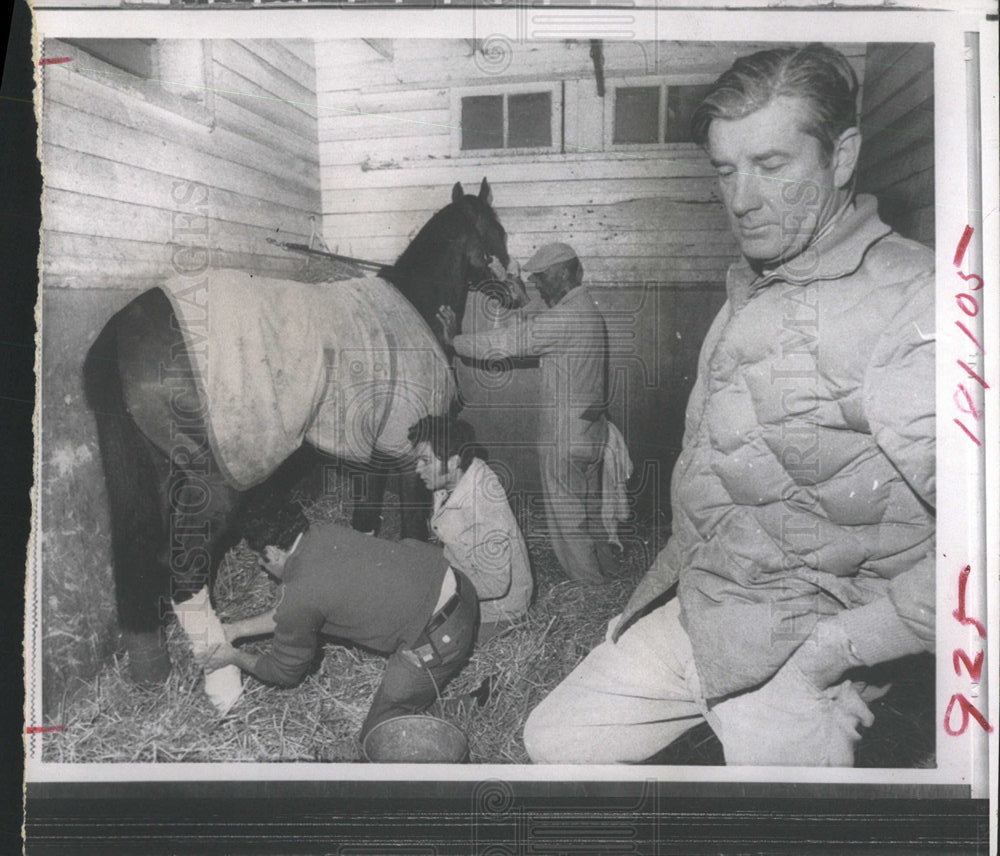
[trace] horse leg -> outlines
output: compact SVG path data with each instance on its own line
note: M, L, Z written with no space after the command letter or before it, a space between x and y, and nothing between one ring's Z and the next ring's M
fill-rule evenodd
M381 525L385 488L389 476L395 474L399 476L399 493L401 516L401 537L428 541L428 520L431 507L431 495L413 469L405 465L402 459L375 451L366 468L354 467L348 468L353 506L352 525L358 531L378 534Z
M164 485L165 457L148 443L129 414L124 398L122 380L118 365L118 319L117 315L106 326L88 352L84 365L84 379L87 398L94 413L109 502L112 563L118 618L129 660L130 675L137 683L161 683L170 675L170 661L162 639L160 606L169 589L169 568L158 556L159 546L165 542Z
M171 580L170 602L172 610L195 655L201 654L226 641L222 625L212 605L211 593L214 572L235 540L237 527L233 525L240 493L227 484L212 455L206 438L188 433L179 436L171 455L172 470L169 482L169 500L168 545ZM239 667L228 666L205 674L205 691L213 705L224 715L243 692Z
M427 541L429 537L429 530L428 526L430 513L432 506L432 495L414 470L404 470L399 474L401 517L401 537Z
M148 292L134 303L128 326L119 347L126 401L138 427L167 454L169 465L166 480L164 539L157 559L169 567L169 591L161 602L161 613L172 611L196 655L225 640L222 626L211 604L213 574L234 540L234 521L239 492L228 484L209 446L207 409L196 386L190 348L205 347L205 339L191 330L191 341L186 341L166 296L159 290ZM234 667L206 674L205 691L223 713L238 697L241 687L239 670Z
M206 417L185 342L166 295L156 288L139 296L110 321L87 357L90 401L96 412L111 501L113 553L117 600L133 677L138 680L163 679L169 671L169 661L161 636L162 620L172 609L176 614L184 603L205 601L198 613L217 623L209 598L213 571L232 542L232 517L238 494L225 481L209 447Z
M168 484L167 560L170 568L170 600L176 604L183 603L203 590L211 590L215 570L236 539L235 515L240 493L227 484L208 446L207 438L186 433L178 436L178 443L171 451L171 471Z
M352 518L352 527L356 530L367 534L378 535L381 528L385 489L389 472L386 459L375 452L367 465L347 465L345 468L348 479L350 496L353 507Z

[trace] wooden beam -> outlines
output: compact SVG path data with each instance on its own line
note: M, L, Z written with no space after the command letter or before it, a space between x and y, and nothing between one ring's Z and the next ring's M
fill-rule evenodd
M363 39L364 43L386 60L392 61L394 56L394 51L392 39Z

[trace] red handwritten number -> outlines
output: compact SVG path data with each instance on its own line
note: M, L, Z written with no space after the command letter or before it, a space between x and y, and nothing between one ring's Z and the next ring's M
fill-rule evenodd
M978 303L972 295L967 293L960 293L956 295L956 302L959 308L968 316L973 317L977 315L979 311Z
M968 579L971 572L971 566L967 565L961 572L959 577L958 594L958 600L959 604L958 609L953 611L953 615L963 626L974 626L981 639L986 639L986 632L984 626L977 620L966 615L966 592Z
M966 225L964 229L954 256L953 263L955 267L960 267L964 258L965 253L974 233L973 227Z
M980 682L984 656L984 651L979 651L974 661L970 661L968 654L963 649L956 649L953 653L953 665L956 675L961 676L960 664L964 664L971 679L975 682Z
M976 274L967 274L958 269L957 276L968 284L968 292L957 293L955 297L957 308L970 319L979 315L980 305L973 293L983 289L984 279ZM960 382L953 397L957 409L979 421L981 415L965 385ZM956 248L953 263L956 268L960 268L974 233L973 227L967 225ZM956 360L958 367L964 370L969 378L978 382L983 389L989 389L989 383L961 360ZM952 420L977 447L982 447L982 442L959 417ZM954 322L981 352L985 352L981 343L960 319Z
M959 736L965 732L968 726L970 715L988 733L992 733L994 729L977 709L968 701L964 695L956 693L952 695L946 710L943 723L946 733L952 736ZM956 702L960 705L962 715L961 726L957 729L952 729L950 721L953 708Z
M975 406L971 395L964 385L959 383L953 398L955 405L960 411L970 415L975 419L979 419L980 413ZM964 399L965 407L960 399L961 395Z
M979 710L962 693L954 693L951 698L945 712L943 724L945 732L951 736L959 736L967 730L971 716L985 732L992 733L994 729ZM986 639L985 627L977 620L968 616L966 612L966 598L968 579L971 573L971 566L967 565L960 573L958 583L958 608L953 611L953 616L962 626L974 626L980 638ZM956 649L953 653L953 667L956 674L961 676L961 666L964 665L972 682L980 682L984 659L984 651L979 651L973 661L963 649ZM961 711L961 723L957 729L952 728L951 722L953 709L957 703Z
M965 281L974 280L977 284L970 287L970 291L977 291L983 288L984 281L978 274L966 274L959 271L957 275Z

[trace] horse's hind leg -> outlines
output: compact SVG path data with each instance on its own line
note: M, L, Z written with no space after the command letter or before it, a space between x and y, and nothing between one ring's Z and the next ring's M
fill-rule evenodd
M130 676L139 683L160 683L169 675L170 663L161 635L161 605L169 589L169 567L158 558L158 550L165 541L166 458L145 439L126 409L118 360L118 325L120 316L116 316L106 326L88 353L84 366L85 387L89 404L94 412L109 501L112 562L118 617L129 659Z
M161 634L162 620L175 603L183 603L210 585L212 572L230 542L236 492L226 484L208 446L207 431L188 355L167 297L158 289L140 295L110 321L89 352L85 368L88 399L95 412L110 501L113 562L119 620L129 655L131 676L138 682L163 681L171 667Z
M177 443L171 450L171 473L169 478L166 559L170 569L170 600L177 605L183 603L203 590L211 590L215 570L235 540L237 529L234 522L239 493L227 484L214 459L205 436L198 437L194 432L176 435Z

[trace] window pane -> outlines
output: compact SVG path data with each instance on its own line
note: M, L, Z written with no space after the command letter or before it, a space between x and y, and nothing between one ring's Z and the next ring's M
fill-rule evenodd
M463 97L461 121L462 137L461 148L465 150L476 149L503 148L503 95L498 95Z
M659 143L659 109L660 91L657 85L647 87L617 87L615 91L613 143Z
M691 142L692 138L690 129L692 115L695 109L711 88L712 84L668 86L667 93L667 110L665 134L665 142Z
M508 102L508 147L548 147L552 145L551 122L551 92L510 95Z

